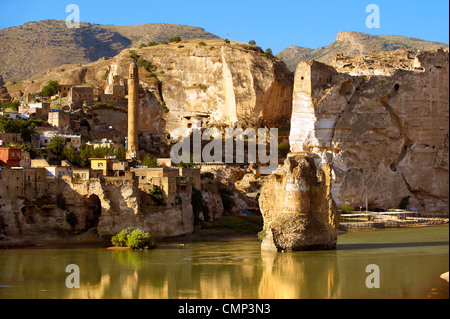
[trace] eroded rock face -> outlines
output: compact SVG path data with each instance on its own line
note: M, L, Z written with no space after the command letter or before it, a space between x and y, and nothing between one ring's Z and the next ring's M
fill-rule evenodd
M408 204L406 208L415 208L421 211L447 211L449 189L448 160L449 146L448 51L439 50L418 53L410 70L387 70L385 74L366 76L354 76L344 73L337 73L333 68L314 61L302 62L298 65L294 87L290 140L292 151L307 151L316 154L316 164L332 163L333 177L332 195L338 206L349 204L354 207L365 207L367 201L369 208L399 208L400 203Z
M140 68L140 84L154 95L153 99L147 98L144 105L141 98L140 122L153 126L157 130L165 129L172 136L185 136L185 130L200 121L205 124L234 125L256 125L260 123L271 125L278 123L288 123L291 116L293 75L282 62L266 56L254 48L238 43L224 44L223 40L207 40L205 45L198 45L195 41L149 47L136 50L139 55L154 66L153 75ZM124 51L113 59L110 66L106 91L113 85L122 83L127 76L127 69L130 62L128 51ZM160 109L163 104L169 111L164 115L165 127L154 121L156 117L144 110Z
M316 168L313 158L305 154L291 154L286 160L283 166L272 174L262 188L259 200L260 207L264 220L265 237L262 244L263 249L282 251L314 250L319 249L335 249L337 240L337 229L339 222L339 214L336 209L331 193L331 168L326 164L319 172Z

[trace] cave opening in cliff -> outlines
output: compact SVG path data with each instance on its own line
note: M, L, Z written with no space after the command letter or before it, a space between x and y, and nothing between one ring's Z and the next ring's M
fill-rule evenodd
M86 201L87 210L86 219L86 229L97 228L101 214L101 202L98 196L96 195L91 195Z

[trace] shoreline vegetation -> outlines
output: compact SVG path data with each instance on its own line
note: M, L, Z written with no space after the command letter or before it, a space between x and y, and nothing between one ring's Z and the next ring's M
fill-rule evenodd
M167 238L156 238L154 245L151 249L157 247L161 243L179 243L181 249L187 243L202 242L211 242L237 240L248 240L257 239L258 233L263 229L263 221L262 216L252 215L254 216L225 216L212 222L202 222L197 226L192 234L185 235ZM62 235L60 233L32 234L17 236L10 236L0 235L0 250L5 249L29 249L72 248L102 248L126 250L133 248L126 247L126 244L114 246L112 239L117 236L99 236L94 228L85 232L79 232L69 233ZM449 224L449 218L433 218L410 223L404 222L393 225L388 223L375 223L371 220L367 220L364 227L358 227L352 228L351 223L345 222L341 222L339 229L339 233L367 231L374 231L391 228L407 228L439 226Z

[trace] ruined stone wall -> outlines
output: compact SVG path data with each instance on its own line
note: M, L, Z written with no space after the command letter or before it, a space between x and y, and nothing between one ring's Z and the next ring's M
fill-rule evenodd
M397 70L393 75L363 76L352 76L342 73L334 75L329 86L315 89L310 94L297 84L298 76L294 88L290 138L291 150L295 152L307 151L315 154L317 163L332 163L334 179L332 192L337 205L349 204L355 207L364 206L367 200L370 208L398 208L401 202L408 203L407 207L425 211L448 210L448 159L449 111L448 52L439 51L421 52L416 57L416 71ZM302 71L306 66L302 61L297 68Z

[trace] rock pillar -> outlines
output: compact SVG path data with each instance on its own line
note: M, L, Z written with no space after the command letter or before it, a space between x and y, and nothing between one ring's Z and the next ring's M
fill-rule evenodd
M339 214L331 194L331 169L328 165L324 165L321 170L317 170L313 158L305 154L290 154L282 167L272 174L262 188L259 200L261 210L264 220L264 229L265 237L262 244L262 249L269 250L286 251L335 249L337 240L337 230L339 222Z

